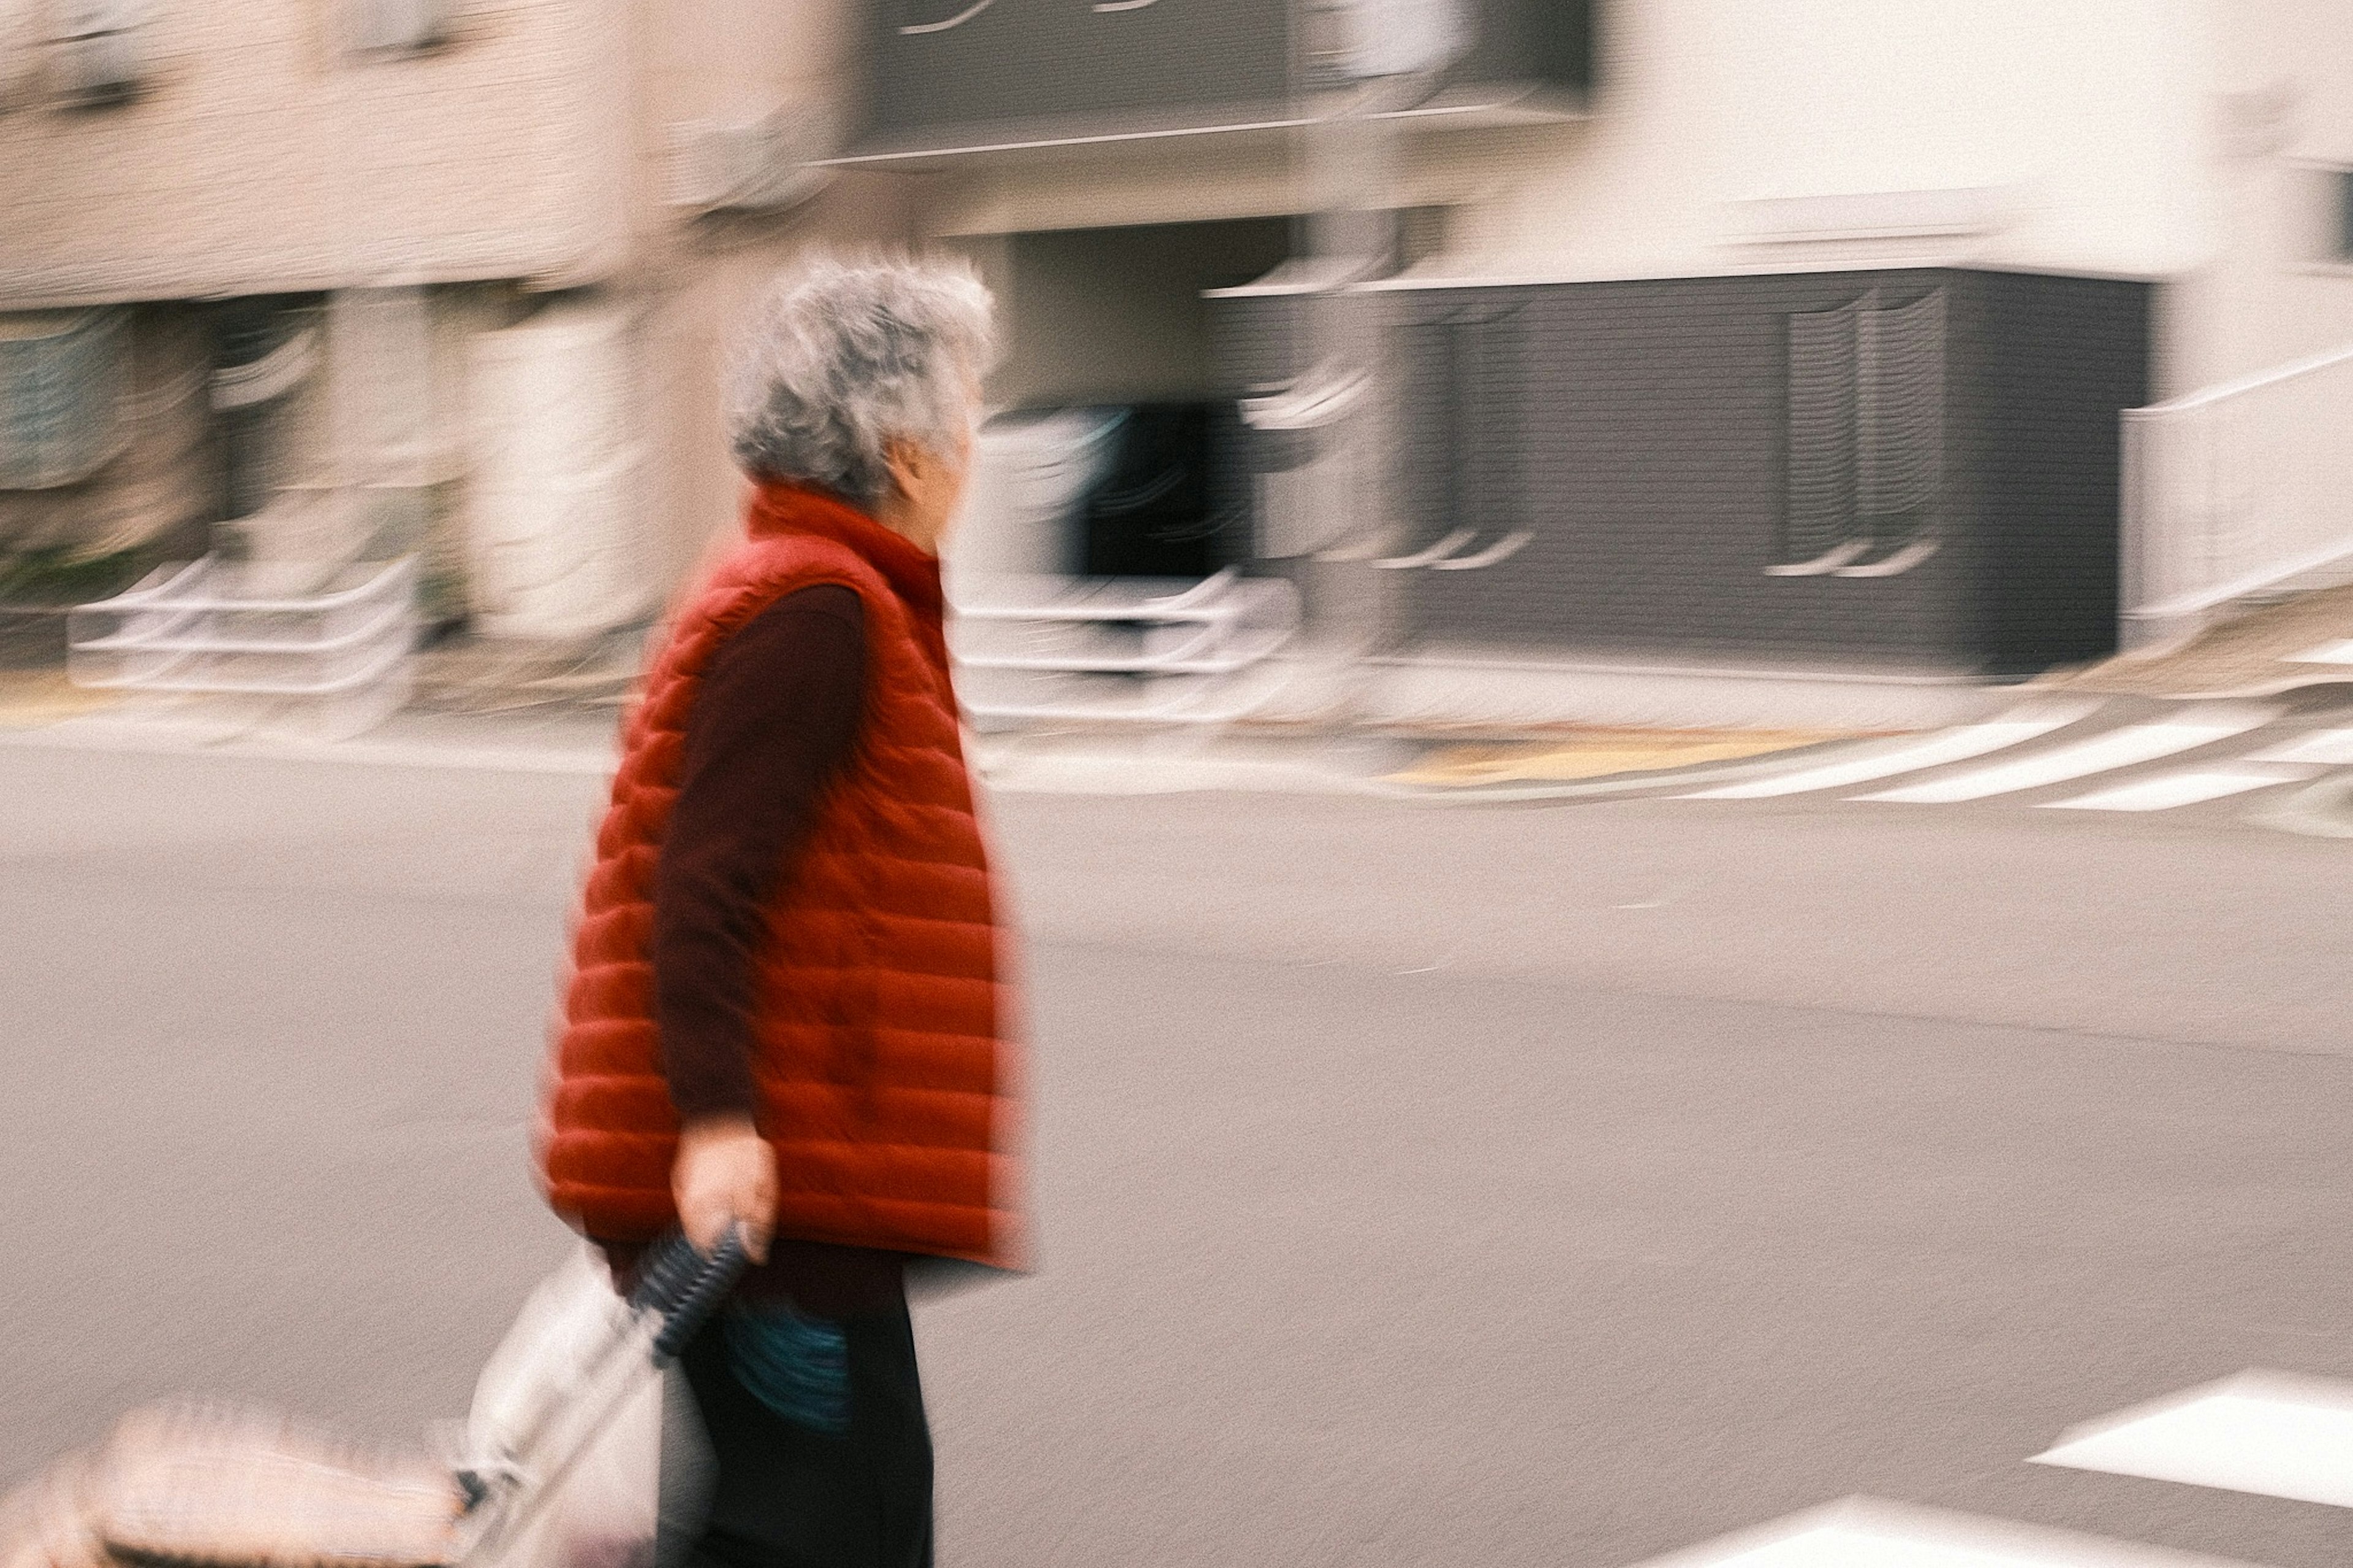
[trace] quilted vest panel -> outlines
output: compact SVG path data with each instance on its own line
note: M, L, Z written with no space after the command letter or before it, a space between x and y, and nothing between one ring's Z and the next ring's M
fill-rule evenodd
M655 872L702 672L730 635L789 592L835 583L860 593L868 626L868 700L850 760L819 799L811 830L770 896L754 1011L763 1130L776 1150L782 1192L777 1233L800 1239L962 1258L1005 1267L1018 1260L1012 1051L1001 1026L1008 1012L987 855L964 760L944 637L937 563L881 525L831 500L788 487L765 486L753 504L748 539L724 559L675 620L623 731L622 754L581 901L535 1142L543 1187L559 1214L599 1241L642 1242L675 1222L670 1177L679 1122L662 1073L650 955Z

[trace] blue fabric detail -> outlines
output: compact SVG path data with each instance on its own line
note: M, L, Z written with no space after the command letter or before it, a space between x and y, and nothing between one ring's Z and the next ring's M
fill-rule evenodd
M797 1314L787 1308L735 1308L723 1316L722 1327L734 1376L780 1419L828 1436L846 1436L849 1428L850 1412L846 1333L839 1324Z

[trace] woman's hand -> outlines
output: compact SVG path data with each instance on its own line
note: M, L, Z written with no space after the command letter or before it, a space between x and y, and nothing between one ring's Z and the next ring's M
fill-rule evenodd
M681 1129L672 1176L673 1192L682 1230L690 1241L706 1256L715 1250L733 1225L741 1226L747 1252L754 1262L765 1262L775 1222L777 1185L775 1154L748 1117L708 1117L689 1122Z

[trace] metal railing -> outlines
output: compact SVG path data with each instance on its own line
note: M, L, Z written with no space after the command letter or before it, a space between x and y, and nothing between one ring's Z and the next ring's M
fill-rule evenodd
M2150 651L2189 636L2220 606L2265 592L2353 574L2353 348L2347 348L2124 414L2120 642L2128 650Z

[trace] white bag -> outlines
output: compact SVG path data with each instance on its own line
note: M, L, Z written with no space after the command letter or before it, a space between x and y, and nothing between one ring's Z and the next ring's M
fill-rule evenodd
M474 1456L521 1456L524 1451L578 1456L559 1476L524 1478L536 1511L497 1552L495 1568L653 1568L658 1521L662 1426L662 1379L642 1357L615 1358L615 1338L627 1332L630 1317L598 1255L584 1242L536 1289L480 1376L466 1429L466 1451ZM543 1418L553 1424L535 1442L531 1427Z

